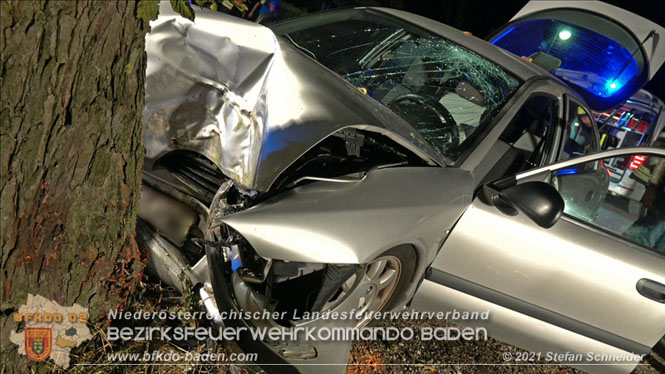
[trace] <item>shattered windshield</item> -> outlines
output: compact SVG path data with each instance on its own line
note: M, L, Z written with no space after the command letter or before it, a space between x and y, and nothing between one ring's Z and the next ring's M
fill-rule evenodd
M302 51L337 73L363 92L382 103L413 126L436 150L449 159L455 160L468 145L479 129L490 122L519 84L517 80L498 65L444 38L382 16L360 11L330 13L289 22L274 27L273 31L286 39Z

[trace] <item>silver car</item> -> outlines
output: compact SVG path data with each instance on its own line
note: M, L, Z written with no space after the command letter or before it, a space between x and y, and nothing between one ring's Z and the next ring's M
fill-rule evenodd
M665 160L665 150L646 148L599 152L598 130L590 112L623 102L652 76L663 57L665 29L641 18L638 31L607 21L608 13L634 20L636 16L603 3L586 2L603 7L602 27L583 26L601 10L583 10L566 1L566 10L542 9L548 2L531 3L489 43L432 20L393 9L360 8L326 12L281 23L269 28L201 10L193 23L163 7L146 40L148 60L144 114L146 154L137 236L150 253L149 269L177 289L196 291L215 322L233 327L293 329L322 326L362 328L375 312L400 309L490 311L490 319L481 321L492 336L532 351L574 353L575 359L559 359L589 372L630 372L640 358L622 359L624 353L646 354L665 332L665 231L662 177L654 173L648 187L656 190L656 201L643 201L650 214L638 222L606 196L609 184L608 161L638 155ZM247 333L237 341L245 351L259 352L260 366L281 372L343 371L351 341L254 339ZM571 39L583 45L605 42L629 68L605 63L609 71L595 71L557 45ZM522 57L506 50L528 44L537 33L550 37ZM325 311L344 313L354 318L315 318ZM609 73L613 88L599 89ZM230 318L238 312L246 318Z

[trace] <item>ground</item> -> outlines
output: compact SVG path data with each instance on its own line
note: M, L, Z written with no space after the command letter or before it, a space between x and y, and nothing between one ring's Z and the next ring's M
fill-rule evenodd
M422 342L418 340L399 342L357 342L352 346L350 363L375 364L375 366L349 366L346 373L369 373L382 372L386 373L407 372L432 372L450 374L500 374L517 373L540 374L575 374L584 372L562 365L551 365L515 366L497 366L492 364L504 364L503 355L508 353L514 358L519 349L512 346L493 339L486 341L456 341ZM643 363L634 370L632 374L656 374L665 369L665 336ZM424 325L445 327L450 325L445 322L419 321L415 322L403 321L402 325L418 329ZM395 367L382 365L398 364L411 363L418 365L409 367L399 366ZM468 365L435 366L431 363L455 363ZM491 365L475 366L467 364L480 363ZM394 326L394 320L389 322ZM387 322L382 323L389 326Z

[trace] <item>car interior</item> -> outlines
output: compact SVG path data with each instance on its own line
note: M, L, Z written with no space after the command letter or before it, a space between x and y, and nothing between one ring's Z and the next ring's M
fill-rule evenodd
M527 169L538 166L545 157L546 144L552 132L552 125L556 124L558 103L555 99L547 96L536 95L528 99L511 121L500 136L498 141L507 149L501 158L484 178L485 182L499 179L505 176L512 175Z

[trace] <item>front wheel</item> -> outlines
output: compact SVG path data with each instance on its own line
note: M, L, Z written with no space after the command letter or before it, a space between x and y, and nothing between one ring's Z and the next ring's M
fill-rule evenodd
M262 317L241 317L246 319L230 319L224 324L246 327L250 330L267 328L293 332L304 329L323 331L332 327L338 329L361 328L374 319L376 313L396 307L407 299L406 291L414 276L416 265L416 254L410 246L397 247L385 252L366 264L347 264L302 263L260 258L247 242L229 227L222 226L216 235L208 235L209 243L220 243L207 248L208 261L215 301L220 312L241 311ZM305 362L310 364L325 363L345 364L352 340L310 340L300 335L293 338L286 334L284 340L278 337L256 340L248 336L239 339L238 343L244 351L260 352L261 360L270 363L285 362L295 364ZM328 311L337 313L327 314L349 317L325 317ZM263 317L265 311L269 311L268 317Z
M327 301L321 309L326 310L334 309L347 297L354 293L358 302L355 306L357 311L356 327L361 328L367 325L373 318L376 313L396 307L413 277L416 266L416 257L414 251L409 247L403 246L394 248L382 254L375 259L361 267L357 272L344 281L338 289Z

